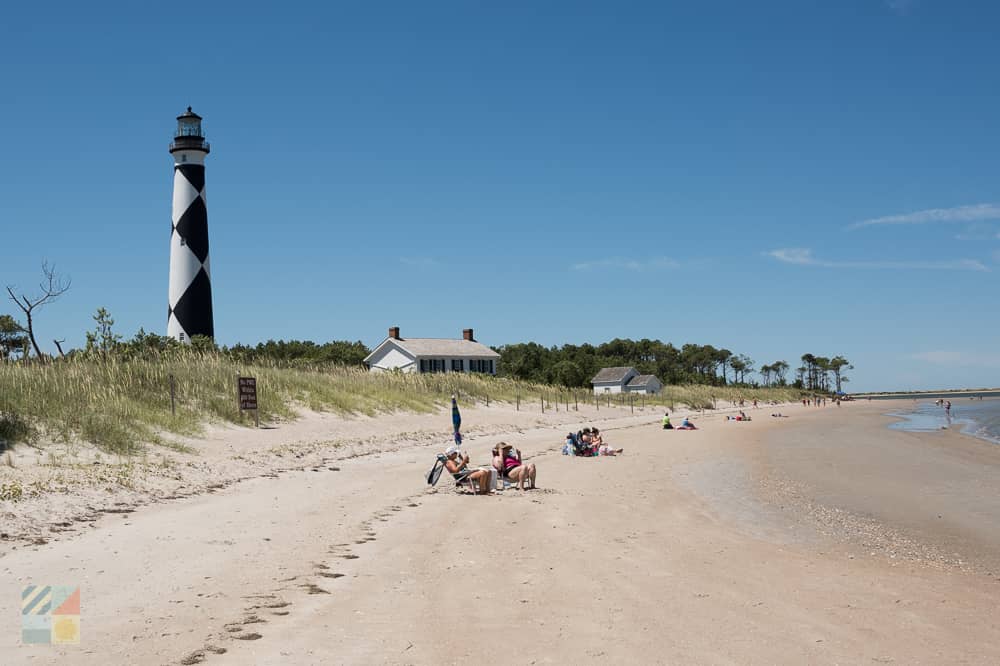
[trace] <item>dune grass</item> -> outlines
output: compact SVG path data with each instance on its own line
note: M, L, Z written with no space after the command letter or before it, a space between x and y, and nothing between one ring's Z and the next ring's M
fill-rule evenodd
M450 394L458 394L463 402L521 402L521 410L540 409L543 396L548 409L556 403L594 402L594 396L585 389L572 390L474 374L453 373L437 374L371 373L359 368L332 367L292 368L267 363L241 364L219 354L194 352L138 359L74 359L39 365L0 363L0 450L16 442L67 442L85 440L108 452L126 455L138 453L145 443L163 442L158 433L197 434L206 422L250 423L245 415L242 420L236 405L236 375L256 376L261 420L294 419L299 408L353 415L372 415L395 411L426 412L447 406ZM711 408L713 399L796 400L799 392L791 389L748 389L695 386L666 387L664 395L645 398L646 404L676 405ZM176 414L172 416L169 388L172 374L176 389Z

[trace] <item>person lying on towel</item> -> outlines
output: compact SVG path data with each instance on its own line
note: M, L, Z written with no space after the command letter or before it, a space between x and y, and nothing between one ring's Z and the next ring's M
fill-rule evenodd
M599 455L612 456L623 453L623 448L616 449L604 442L603 437L600 433L599 429L595 427L592 430L592 443L597 448Z

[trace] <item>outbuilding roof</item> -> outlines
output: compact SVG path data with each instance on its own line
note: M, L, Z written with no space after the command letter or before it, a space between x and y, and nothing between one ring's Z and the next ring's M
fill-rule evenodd
M599 383L622 383L630 372L636 372L634 368L630 367L610 367L601 369L594 377L591 381L592 384Z
M654 375L637 375L628 382L627 387L645 387L653 381L659 382L658 378Z

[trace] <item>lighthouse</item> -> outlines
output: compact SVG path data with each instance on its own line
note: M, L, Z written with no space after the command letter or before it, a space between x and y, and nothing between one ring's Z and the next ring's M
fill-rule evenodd
M211 150L202 133L201 117L193 112L189 105L186 112L177 117L177 129L169 150L175 160L174 172L169 279L167 335L188 344L192 336L199 335L214 337L214 329L209 257L209 242L205 193L205 158Z

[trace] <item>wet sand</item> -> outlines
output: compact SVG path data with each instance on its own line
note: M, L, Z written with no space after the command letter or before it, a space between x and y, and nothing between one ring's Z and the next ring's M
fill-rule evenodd
M899 544L879 543L879 548L957 566L1000 574L1000 446L959 433L961 425L934 433L913 433L890 429L886 426L899 419L884 414L912 406L912 400L893 403L864 403L837 408L828 407L818 420L792 422L762 440L758 468L761 474L793 484L800 498L828 510L838 511L888 527L900 539ZM905 552L917 544L921 553Z

